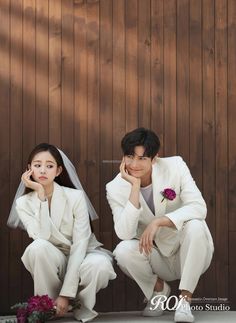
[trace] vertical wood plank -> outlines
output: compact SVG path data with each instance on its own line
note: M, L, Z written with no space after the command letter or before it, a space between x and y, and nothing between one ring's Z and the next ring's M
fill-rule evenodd
M61 19L61 0L50 0L49 3L49 73L49 117L49 142L59 147L61 147L62 140L61 135L61 87L62 83L61 68L61 60L62 62L61 51L62 46L61 41L62 32Z
M11 2L11 19L10 23L11 37L11 46L10 57L11 63L10 78L11 82L10 87L11 102L10 111L10 184L10 204L12 203L18 186L19 184L22 171L22 57L23 59L22 45L23 36L22 29L23 25L22 16L22 0L19 1L15 0ZM21 257L23 252L21 243L22 237L21 230L10 230L9 263L9 290L11 291L9 307L22 300L21 279L22 271L25 270L23 265L21 262Z
M36 115L35 108L36 94L35 90L36 82L35 68L36 62L36 32L35 28L36 24L36 7L35 0L24 0L23 5L23 75L23 147L23 170L27 167L26 163L30 152L35 146L36 130ZM33 284L32 279L29 273L24 268L22 276L22 299L27 300L29 296L33 295ZM23 248L24 250L32 240L28 238L28 235L23 231Z
M23 11L24 9L23 24L23 121L23 139L24 137L23 146L23 150L24 156L23 161L25 165L30 151L34 147L35 143L35 128L36 124L35 103L35 89L36 83L35 79L36 51L36 44L35 11L35 0L24 0L23 5L24 3Z
M177 91L176 97L177 103L177 145L177 151L178 155L182 156L187 163L189 163L189 142L190 138L189 111L189 0L178 0L177 3L177 45Z
M236 176L236 135L235 131L236 109L235 110L236 102L236 95L235 91L236 85L236 63L235 59L236 55L236 46L235 42L236 34L236 2L232 0L228 0L228 70L227 68L228 76L228 147L228 192L229 232L230 241L229 246L229 298L232 310L236 310L236 264L235 259L236 231L236 221L235 217L236 201L235 194L236 188L236 184L235 180Z
M236 262L235 254L236 236L236 232L234 231L230 232L229 233L229 287L230 285L229 292L229 296L228 298L230 306L230 309L235 311L236 307ZM230 3L229 9L230 7L232 8Z
M228 284L229 280L228 273L228 243L229 239L228 230L228 210L227 206L228 196L227 192L228 182L228 176L227 167L228 163L227 134L227 0L216 0L215 3L215 107L216 129L215 137L216 147L216 189L217 195L215 209L216 207L216 242L215 246L216 252L215 254L217 259L216 266L216 279L218 283L218 294L222 297L228 297Z
M163 44L164 40L163 35L163 14L164 6L162 0L152 0L151 3L151 67L151 129L157 133L161 142L160 157L164 155L163 147L164 127L164 65Z
M203 140L202 141L203 133L203 129L202 120L203 116L202 99L202 6L200 1L190 1L190 51L189 49L190 57L190 97L189 95L190 103L190 141L189 139L190 147L190 166L192 174L200 190L202 191L203 161L202 162ZM211 265L210 270L200 280L196 290L195 297L207 295L212 295L212 285L211 283L214 278L215 271L214 266ZM207 277L210 285L204 293L204 278Z
M89 1L87 5L87 78L88 90L87 90L88 126L88 160L87 162L88 166L87 185L88 193L92 203L99 215L100 207L99 191L100 175L100 141L99 136L100 132L99 123L100 116L99 93L99 1ZM100 238L98 221L93 223L96 236L99 240Z
M215 229L216 213L215 205L216 201L215 190L216 185L215 178L215 169L216 171L215 158L216 154L215 147L215 104L214 100L215 90L215 82L214 84L215 76L214 66L215 60L215 48L214 25L214 17L215 13L214 8L214 1L210 0L202 1L202 60L202 86L203 96L202 100L203 108L203 162L203 193L207 206L208 211L207 216L207 221L210 227L215 243ZM214 274L214 263L213 263L207 276L212 272L212 277ZM218 290L214 291L214 287L211 283L211 292L216 292L219 297ZM209 277L209 286L211 281ZM223 276L221 279L224 280Z
M139 0L138 3L138 98L139 96L138 104L139 122L139 126L142 126L146 128L150 128L151 113L150 90L150 58L151 50L150 52L151 42L151 24L150 19L151 5L150 0Z
M48 104L49 90L48 91L49 83L48 77L49 61L48 34L49 30L48 23L48 0L37 0L36 3L36 143L44 142L48 142L49 123L48 116L49 112L48 108Z
M229 227L231 231L236 231L236 221L235 217L236 201L235 195L236 187L235 179L236 175L236 135L235 130L236 108L235 110L236 102L236 95L235 91L236 85L236 64L235 60L236 54L236 46L235 42L236 34L236 27L235 23L236 19L236 3L232 0L228 0L228 135L229 159L228 164L229 170L229 184L228 182L229 198L228 202L229 210Z
M125 2L126 6L126 16L125 20L126 32L125 44L126 54L125 52L126 72L126 131L130 131L138 126L138 79L137 81L138 73L138 64L137 55L138 47L137 38L138 28L137 24L138 10L138 5L137 0L130 0Z
M113 130L112 123L112 81L112 0L101 0L100 3L100 136L101 144L100 148L101 164L100 199L101 197L100 203L102 211L100 215L100 231L107 236L103 236L106 240L105 246L110 249L112 249L112 242L111 229L113 225L108 204L106 203L105 188L106 183L111 179L112 173L112 163L103 163L104 160L110 160L112 157L112 137L111 135Z
M78 163L76 168L77 168L80 180L86 192L87 190L87 159L88 133L87 135L88 127L87 120L88 120L87 97L87 92L88 88L87 81L87 39L86 35L87 23L87 4L83 1L74 5L74 59L75 81L75 114L74 145L75 159Z
M197 0L190 0L190 40L189 47L190 45L189 55L190 53L189 62L190 79L189 90L190 110L189 121L190 125L191 133L189 140L190 148L189 146L190 153L190 157L189 161L192 174L196 181L200 189L202 188L202 151L203 147L202 140L202 130L203 132L202 117L203 113L202 108L202 8L201 3Z
M165 131L164 142L164 147L165 155L167 156L176 155L176 0L165 0L164 3L164 109L165 113L164 116L165 120L164 127Z
M61 2L62 10L61 8L62 16L62 67L62 107L61 114L62 116L61 121L62 143L62 147L64 151L73 162L74 155L73 153L74 141L74 67L74 45L73 41L74 37L74 21L73 4L73 0L65 0Z
M9 167L10 153L10 138L9 129L10 125L9 121L10 117L9 113L10 101L10 57L9 58L10 50L10 1L0 1L0 29L1 33L0 44L0 88L0 112L1 116L0 127L0 153L1 157L0 162L0 180L1 184L0 189L1 211L2 213L0 219L0 243L1 265L1 276L0 278L1 288L4 293L1 302L1 312L7 312L9 305L9 300L10 292L8 284L9 278L9 258L8 254L9 242L9 232L6 226L7 217L9 213L9 193L10 187L9 183L10 171Z

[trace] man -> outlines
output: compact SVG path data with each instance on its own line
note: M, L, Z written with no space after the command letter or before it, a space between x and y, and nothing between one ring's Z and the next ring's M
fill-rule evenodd
M187 166L181 157L158 158L158 153L160 146L159 138L153 131L142 128L138 128L126 134L122 140L121 145L124 156L120 168L120 173L106 186L107 192L107 198L113 213L115 230L118 237L123 241L119 243L114 251L115 258L123 272L136 281L149 301L143 312L143 316L160 316L163 312L162 302L158 303L158 298L168 297L170 293L170 286L165 282L180 279L179 285L181 301L176 309L174 318L175 322L194 322L194 317L191 312L190 303L193 294L201 274L209 267L213 252L213 241L205 220L207 211L205 202L191 175ZM157 306L153 306L154 297Z

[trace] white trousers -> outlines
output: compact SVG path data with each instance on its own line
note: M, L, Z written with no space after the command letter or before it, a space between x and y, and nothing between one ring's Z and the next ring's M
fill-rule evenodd
M26 249L22 257L22 260L26 268L32 275L34 282L34 294L39 295L48 294L51 298L56 299L59 295L66 270L67 258L62 252L51 243L42 239L37 239L30 244ZM73 312L76 319L85 322L90 320L97 316L97 312L93 310L96 300L96 293L101 289L107 287L109 280L116 278L111 259L105 252L95 249L87 254L78 270L79 279L80 277L78 292L76 298L81 305L80 309Z
M119 266L123 272L131 278L135 280L143 292L147 299L151 299L158 276L161 280L170 281L180 279L179 289L190 291L192 294L195 289L202 273L206 271L210 264L213 252L206 236L202 222L198 220L191 220L186 223L180 235L180 246L176 253L169 257L163 256L157 248L153 248L151 254L147 255L139 252L139 240L125 240L118 244L114 252L115 257Z

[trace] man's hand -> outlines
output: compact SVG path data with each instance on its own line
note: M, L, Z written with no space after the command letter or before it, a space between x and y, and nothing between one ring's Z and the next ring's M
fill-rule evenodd
M152 250L153 246L153 241L156 233L159 227L158 223L156 220L158 219L155 219L147 226L142 235L140 239L139 246L140 253L144 252L143 251L147 254L150 254Z
M58 296L58 297L55 302L56 308L56 314L57 316L61 316L65 315L68 311L69 303L69 298L64 296Z
M125 166L125 162L123 157L121 164L120 165L120 169L121 177L127 181L132 185L139 185L140 187L141 183L141 179L130 175L127 170Z
M132 185L131 192L129 197L129 201L138 209L140 207L139 198L140 189L141 183L141 179L130 175L126 169L124 159L123 157L120 167L121 177L124 179Z
M147 254L150 254L152 250L153 246L153 241L155 237L157 230L161 227L165 227L176 228L174 224L168 217L164 216L154 219L148 226L147 226L142 235L140 239L139 246L140 253L144 252L143 251Z

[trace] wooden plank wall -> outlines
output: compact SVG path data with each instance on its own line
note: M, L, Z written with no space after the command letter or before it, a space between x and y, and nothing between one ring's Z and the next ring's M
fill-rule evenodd
M118 170L117 160L121 160L120 141L125 132L139 126L150 127L158 133L162 141L161 156L168 156L178 154L186 160L207 202L208 208L207 220L215 241L215 254L211 267L202 278L196 292L198 297L228 297L232 309L236 307L236 259L234 249L236 242L235 198L236 146L235 118L236 114L236 0L38 0L0 0L0 204L0 283L1 289L0 314L8 313L10 306L32 294L32 281L20 261L21 254L29 241L25 234L17 230L9 230L6 226L9 209L29 152L37 143L45 141L61 147L75 163L82 182L100 217L100 221L94 225L97 236L111 250L119 242L113 231L112 216L105 198L105 184L113 178ZM104 311L134 310L142 308L143 296L134 283L125 277L117 267L118 278L98 297L97 309Z

